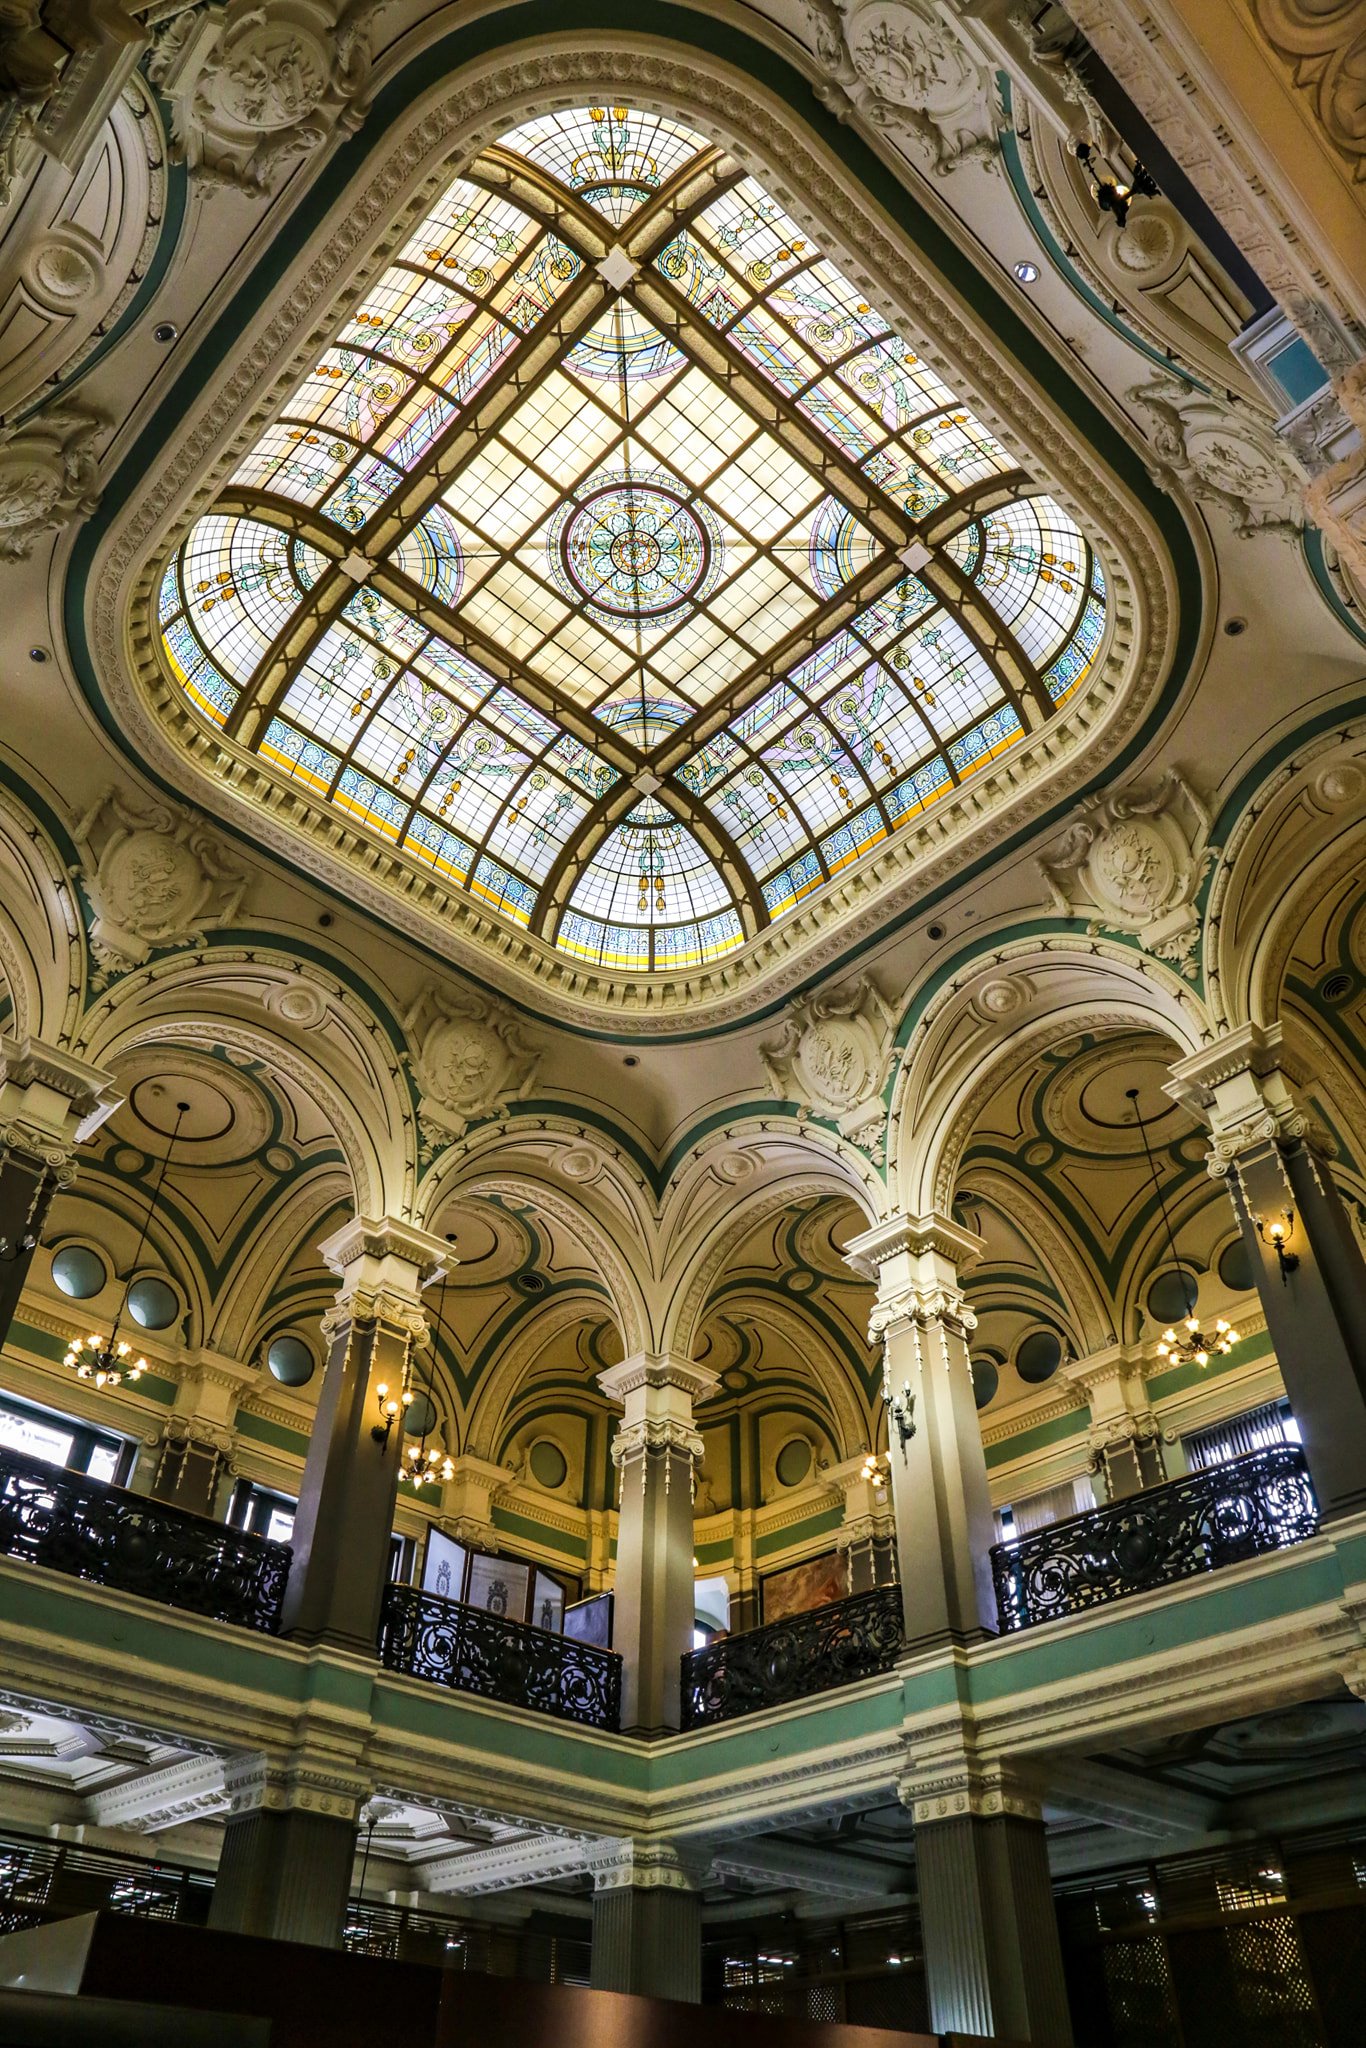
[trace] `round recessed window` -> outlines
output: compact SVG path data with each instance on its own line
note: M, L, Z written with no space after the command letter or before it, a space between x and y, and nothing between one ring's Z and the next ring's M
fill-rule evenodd
M164 1280L154 1276L147 1276L134 1282L128 1294L128 1308L135 1321L143 1328L154 1330L166 1329L176 1322L181 1313L180 1301L174 1289Z
M794 1438L782 1446L776 1461L776 1475L781 1484L788 1487L800 1485L807 1477L811 1469L812 1457L811 1447L808 1441L802 1438Z
M1146 1300L1148 1312L1155 1321L1167 1325L1187 1317L1194 1309L1197 1297L1197 1286L1193 1275L1183 1269L1165 1272L1157 1276L1148 1289Z
M419 1437L429 1434L435 1426L437 1419L436 1407L430 1395L425 1392L418 1392L404 1411L403 1427L407 1434Z
M270 1344L267 1354L267 1366L273 1377L283 1385L293 1387L303 1385L311 1379L315 1368L314 1357L306 1344L297 1336L286 1334L276 1337Z
M1056 1332L1048 1329L1039 1329L1030 1333L1022 1342L1016 1354L1015 1363L1018 1376L1029 1384L1040 1384L1051 1378L1061 1361L1062 1351L1061 1341Z
M568 1474L568 1464L563 1452L557 1444L548 1439L540 1439L532 1445L529 1455L529 1465L532 1476L538 1484L548 1489L556 1489L563 1484Z
M1226 1246L1219 1259L1217 1270L1221 1282L1232 1291L1239 1292L1250 1290L1256 1284L1252 1260L1246 1245L1241 1239L1235 1239Z
M999 1371L995 1361L984 1357L971 1360L971 1367L975 1404L979 1410L985 1408L995 1396L999 1386Z
M51 1270L54 1283L66 1296L78 1300L90 1299L102 1290L108 1278L108 1270L104 1261L95 1251L83 1246L70 1245L59 1250L52 1259Z

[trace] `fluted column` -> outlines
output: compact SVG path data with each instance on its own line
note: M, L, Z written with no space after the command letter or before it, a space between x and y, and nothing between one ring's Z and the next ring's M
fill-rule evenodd
M106 1121L121 1099L111 1075L41 1040L0 1036L0 1348L6 1341L54 1194L75 1179L73 1148Z
M1040 1804L1002 1768L968 1766L935 1773L901 1791L913 1814L922 1939L932 2026L936 2033L962 2033L1067 2048L1072 2036Z
M994 1531L986 1468L968 1355L968 1337L977 1320L965 1303L958 1277L980 1258L983 1241L942 1215L895 1218L855 1238L847 1248L848 1263L879 1287L869 1329L869 1342L882 1344L897 1558L907 1643L971 1640L997 1627L989 1557Z
M1332 1142L1305 1107L1284 1068L1281 1028L1247 1025L1173 1067L1169 1092L1206 1120L1211 1132L1209 1172L1227 1184L1256 1278L1258 1293L1288 1397L1298 1422L1320 1511L1326 1521L1366 1509L1366 1265L1331 1170ZM1273 1225L1284 1230L1283 1248L1294 1269L1283 1271L1272 1236Z
M701 1872L689 1866L669 1844L610 1843L588 1863L594 1878L591 1977L592 1988L699 2003L701 1994Z
M612 1457L618 1473L619 1493L613 1644L623 1655L623 1729L650 1733L679 1728L681 1717L681 1658L691 1647L694 1621L693 1512L694 1475L702 1454L702 1440L694 1425L694 1406L715 1391L719 1379L711 1370L674 1356L640 1352L598 1376L602 1391L626 1411L612 1441Z
M383 1423L382 1385L393 1402L400 1399L412 1344L426 1331L419 1291L451 1263L450 1244L394 1219L350 1221L319 1246L323 1257L342 1282L337 1305L324 1324L329 1350L291 1538L294 1554L282 1615L282 1633L374 1654L385 1582L403 1442L401 1411L387 1437L375 1438Z
M228 1759L224 1769L228 1809L208 1924L220 1930L339 1948L351 1882L360 1808L367 1791L353 1756L340 1753L323 1729L312 1743L305 1728L301 1742L287 1759L250 1754Z

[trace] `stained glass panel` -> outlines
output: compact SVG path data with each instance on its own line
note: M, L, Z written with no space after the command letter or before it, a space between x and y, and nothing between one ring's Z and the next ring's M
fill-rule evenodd
M523 121L433 200L395 259L342 308L329 343L228 481L233 497L199 519L160 582L158 615L168 670L199 715L290 782L504 918L611 972L687 969L719 960L1018 744L1026 731L1017 678L1030 675L1038 707L1061 706L1086 684L1106 644L1107 590L1099 559L1069 512L1028 485L984 515L965 494L1020 470L930 348L899 328L756 180L685 123L619 106L562 110ZM508 197L507 159L520 156L546 203ZM608 285L597 267L605 243L619 243L635 275Z

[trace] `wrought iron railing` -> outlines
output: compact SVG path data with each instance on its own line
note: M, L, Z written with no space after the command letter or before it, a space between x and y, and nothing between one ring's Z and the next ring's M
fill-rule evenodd
M712 1724L766 1707L791 1702L889 1669L902 1648L902 1608L900 1587L889 1585L718 1640L682 1658L682 1727L686 1729Z
M1011 1543L993 1546L991 1559L1001 1629L1012 1632L1289 1546L1316 1533L1318 1510L1301 1448L1288 1445L1266 1449L1047 1526Z
M387 1668L444 1686L608 1730L619 1728L621 1699L621 1659L618 1653L562 1636L406 1585L392 1584L386 1588L379 1634L379 1656Z
M0 1553L224 1622L270 1633L277 1631L291 1556L290 1547L3 1449L0 1453Z

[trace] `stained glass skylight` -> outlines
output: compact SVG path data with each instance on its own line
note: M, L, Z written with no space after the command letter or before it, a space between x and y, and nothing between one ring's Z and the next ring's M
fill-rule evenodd
M517 927L609 972L683 971L722 958L949 794L1085 686L1105 635L1107 585L1084 535L922 357L750 175L687 125L623 107L550 113L523 124L451 183L386 271L348 305L329 345L166 567L159 603L164 658L198 715L294 786Z

